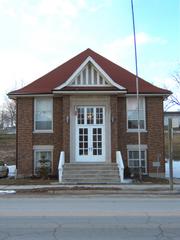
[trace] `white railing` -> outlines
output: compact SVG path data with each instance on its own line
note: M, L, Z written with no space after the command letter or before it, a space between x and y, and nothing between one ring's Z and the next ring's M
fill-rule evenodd
M121 153L120 151L116 151L116 161L119 171L119 176L122 183L124 180L124 166Z
M58 170L59 182L61 183L62 182L63 168L65 160L65 155L64 151L61 151L60 154L59 159Z

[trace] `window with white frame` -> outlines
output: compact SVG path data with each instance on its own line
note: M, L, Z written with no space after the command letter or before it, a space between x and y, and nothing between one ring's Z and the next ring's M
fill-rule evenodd
M127 129L130 130L134 130L138 129L138 109L137 98L135 97L128 97L127 100ZM144 97L140 97L139 100L139 112L140 128L141 130L145 130L146 128L145 111L145 99Z
M40 175L41 173L42 168L44 172L45 169L47 175L50 175L52 171L53 153L53 147L51 146L35 146L34 149L34 174L36 175Z
M34 127L35 131L48 131L53 129L53 100L52 98L42 97L37 97L39 98L35 98L34 117Z
M147 172L147 153L146 149L142 149L141 147L141 157L139 160L139 153L138 146L136 147L128 148L128 166L130 169L131 173L139 173L139 168L141 164L141 169L142 173L146 174Z

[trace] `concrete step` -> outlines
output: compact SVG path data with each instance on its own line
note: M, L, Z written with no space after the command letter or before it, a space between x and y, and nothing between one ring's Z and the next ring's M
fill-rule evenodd
M86 179L80 178L79 179L77 178L72 179L74 178L67 179L67 178L63 180L63 184L68 184L66 183L71 184L120 184L120 179L111 179L113 178L107 179L103 179L87 178Z
M116 184L120 183L119 174L118 168L116 164L94 163L69 163L71 164L66 164L64 165L63 176L63 183L66 184Z
M82 179L91 178L102 178L100 179L107 178L109 179L114 178L119 178L119 175L117 174L102 174L104 173L98 174L80 174L82 173L72 174L66 173L62 176L65 178L84 178Z
M78 170L65 169L64 172L64 174L69 174L74 175L79 174L79 175L83 174L82 175L86 174L89 175L89 174L94 175L103 175L101 176L106 175L104 176L109 175L113 175L117 174L118 176L119 172L118 169L112 170L88 170L80 169L82 170L78 169Z
M92 170L90 169L94 170L95 169L100 170L98 169L103 170L112 170L117 169L117 164L81 164L77 163L79 164L66 164L64 165L64 169L82 169L87 170L85 169Z

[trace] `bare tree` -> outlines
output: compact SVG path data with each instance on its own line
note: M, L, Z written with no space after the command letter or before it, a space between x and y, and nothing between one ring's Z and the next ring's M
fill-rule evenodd
M1 109L0 114L0 128L3 129L7 126L9 125L9 118L7 112L3 109Z
M165 107L165 111L166 111L171 108L175 106L179 106L180 108L180 94L179 96L176 92L171 95L169 97L166 102ZM178 90L180 92L179 88L180 90L180 64L179 67L177 71L172 75L172 78L175 84L175 86Z
M0 128L2 129L6 127L14 127L16 124L16 102L14 100L6 99L0 111Z
M16 124L16 102L13 100L8 100L6 103L6 111L9 117L10 124L11 126L15 126Z

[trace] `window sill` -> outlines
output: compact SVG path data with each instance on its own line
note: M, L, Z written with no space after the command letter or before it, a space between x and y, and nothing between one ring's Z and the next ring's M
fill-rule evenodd
M129 129L128 128L127 133L138 133L138 129ZM140 130L140 133L147 133L149 131L145 130L142 130L144 129Z
M54 131L52 130L34 130L33 133L54 133Z

